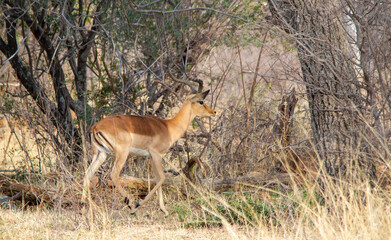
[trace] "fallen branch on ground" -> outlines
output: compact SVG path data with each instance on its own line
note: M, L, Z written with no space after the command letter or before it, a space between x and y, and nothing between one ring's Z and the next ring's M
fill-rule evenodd
M51 202L55 197L55 193L47 190L32 186L28 184L23 184L19 183L15 180L0 174L0 191L5 195L9 196L9 199L16 200L23 198L25 202L37 202L46 201Z

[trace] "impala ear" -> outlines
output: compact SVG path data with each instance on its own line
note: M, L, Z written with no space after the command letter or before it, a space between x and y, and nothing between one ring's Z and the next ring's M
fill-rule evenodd
M189 95L187 98L189 100L193 103L201 100L205 99L208 94L211 91L209 90L206 91L201 93Z
M206 91L202 93L201 92L202 98L203 99L205 99L208 94L209 94L210 90L208 90Z

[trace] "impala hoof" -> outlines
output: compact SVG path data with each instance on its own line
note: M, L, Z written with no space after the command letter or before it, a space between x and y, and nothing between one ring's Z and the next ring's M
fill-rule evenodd
M168 172L174 175L174 176L178 176L179 174L180 173L171 169L168 170L165 170L165 172Z
M125 196L124 202L129 208L131 210L131 214L134 215L135 215L135 211L134 213L133 210L129 203L130 202L128 198L126 197Z
M128 206L131 210L130 214L132 215L136 215L135 209L139 207L140 205L138 201L135 201L135 206L133 210L129 204L128 205ZM129 200L128 201L129 203Z
M124 202L129 208L131 211L130 215L131 214L132 215L136 215L135 210L137 208L141 205L140 204L138 201L135 201L135 205L134 210L129 203L130 203L129 198L125 197Z

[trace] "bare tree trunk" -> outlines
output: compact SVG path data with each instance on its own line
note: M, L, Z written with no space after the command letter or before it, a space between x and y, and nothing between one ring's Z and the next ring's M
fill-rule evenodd
M47 20L49 17L47 11L48 4L36 2L31 3L5 0L0 6L4 12L6 29L6 41L0 37L0 50L7 58L16 73L18 79L38 106L39 110L47 117L56 129L58 133L49 133L54 141L56 146L62 153L65 159L64 164L70 166L82 159L82 130L87 135L86 123L90 121L90 111L84 111L88 108L87 103L87 60L95 39L100 22L111 1L102 0L96 4L91 30L86 30L83 18L83 1L76 2L72 1L65 2L61 5L49 6L60 10L58 16L61 21L51 25ZM77 101L71 95L72 89L68 89L64 69L63 46L66 38L70 38L71 29L78 29L79 31L73 31L72 37L76 44L76 48L68 49L67 58L75 77ZM28 49L27 39L30 35L30 31L39 45L40 49L38 60L34 59L36 67L32 68L33 62L31 55L28 61L22 56L20 49L23 43ZM38 80L37 72L43 69L50 75L55 96L55 101L51 100L51 96ZM75 23L76 16L72 15L75 5L79 5L79 21ZM72 111L78 116L80 129L75 124L72 115ZM19 40L20 30L25 38ZM42 55L45 60L41 63L39 59ZM58 33L57 37L52 36Z
M294 0L280 1L269 0L269 7L276 22L283 27L285 31L294 35L300 61L304 81L306 85L306 93L309 104L314 142L317 150L328 174L337 179L350 179L352 171L364 170L369 177L374 177L374 170L373 163L366 160L366 141L363 134L366 130L366 124L361 116L365 116L361 108L363 104L360 91L360 84L356 76L346 34L341 21L341 13L339 4L335 1L330 2L320 1L298 1Z
M17 53L18 53L18 49L16 33L16 23L19 17L24 12L20 10L11 10L11 19L6 19L8 44L1 39L0 40L0 50L6 55L15 71L19 80L29 93L32 98L36 101L39 108L45 115L49 116L50 120L58 130L60 134L73 150L74 156L68 155L68 163L72 163L74 159L78 159L79 157L81 142L80 134L74 125L71 117L70 110L64 97L62 84L65 84L64 75L57 59L53 56L54 52L51 45L46 45L50 54L49 59L53 61L50 73L53 77L54 87L56 93L57 107L46 94L43 88L37 80L32 76L29 68L24 63ZM39 29L30 21L33 32L37 31L37 35L41 36L41 41L45 42L45 36L40 34Z

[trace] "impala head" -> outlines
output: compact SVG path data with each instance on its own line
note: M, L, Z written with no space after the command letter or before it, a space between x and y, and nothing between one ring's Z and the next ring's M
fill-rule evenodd
M194 116L203 117L211 117L216 115L216 111L212 109L208 106L205 104L204 100L208 94L209 92L209 90L206 91L201 93L190 95L187 98L187 100L189 100L191 104L192 111L194 115Z

